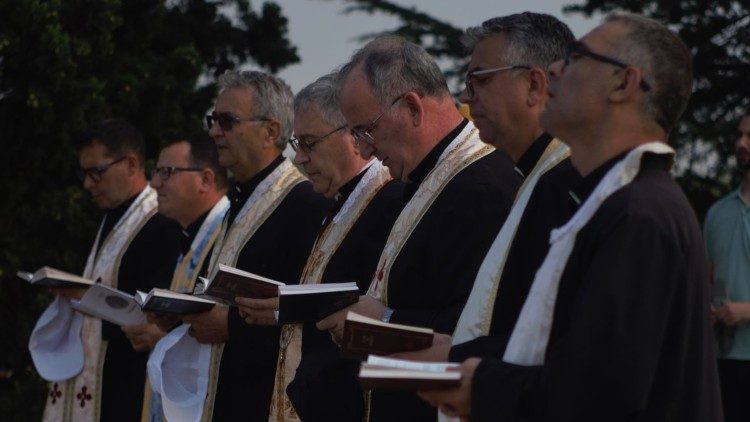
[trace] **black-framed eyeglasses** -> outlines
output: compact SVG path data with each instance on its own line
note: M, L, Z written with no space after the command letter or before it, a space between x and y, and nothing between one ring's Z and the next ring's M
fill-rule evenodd
M570 63L571 59L577 59L576 55L587 57L600 62L616 66L622 69L626 69L631 66L619 60L596 53L592 51L583 43L579 41L576 41L569 43L566 49L564 64L566 66ZM651 89L650 85L643 79L641 79L640 87L644 91L648 91Z
M479 76L489 75L493 75L496 73L509 70L522 69L530 70L532 66L524 65L510 65L501 67L486 69L481 69L473 70L467 73L465 80L465 84L467 93L469 99L473 98L475 93L474 88L474 82L471 80Z
M355 127L350 129L350 132L357 143L362 142L369 145L374 145L374 139L372 135L372 132L375 128L378 122L387 111L394 106L397 102L403 98L407 94L402 94L395 98L386 109L385 109L369 124L363 129L360 129Z
M164 166L160 167L157 167L151 171L151 177L153 179L158 175L163 182L169 180L172 175L178 172L199 172L203 170L202 168L190 167L186 168L182 167Z
M218 123L222 131L231 131L235 124L242 122L264 122L271 121L271 119L264 117L259 117L241 118L231 113L225 112L219 113L215 112L204 117L209 130L213 127L214 123Z
M126 156L123 156L117 159L116 159L108 164L100 166L96 166L83 169L78 169L76 172L80 180L84 181L87 176L94 182L100 182L105 172L111 167L127 158Z
M320 137L313 137L313 136L302 138L293 137L288 141L292 148L296 152L299 148L306 153L310 153L315 145L320 142L324 140L333 134L347 127L347 125L345 124L337 128Z

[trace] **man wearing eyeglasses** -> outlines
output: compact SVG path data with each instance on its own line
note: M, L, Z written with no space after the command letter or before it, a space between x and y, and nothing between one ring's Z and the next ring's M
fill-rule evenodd
M552 62L563 59L567 45L575 39L566 25L550 15L526 12L492 19L466 30L463 42L473 50L466 81L466 88L459 99L471 107L471 114L483 140L506 152L516 164L515 169L524 179L509 216L497 235L477 274L471 294L452 336L436 335L433 347L422 351L402 354L403 359L461 362L471 356L501 357L537 269L548 251L550 230L565 223L574 210L574 202L568 191L581 179L578 173L570 164L568 146L540 129L539 117L546 103L549 81L546 70Z
M227 218L227 228L214 248L209 271L216 265L224 264L287 283L298 283L304 266L330 201L314 192L309 181L281 154L291 135L293 115L293 97L287 84L272 75L253 71L228 71L219 78L220 91L213 112L207 119L209 134L217 146L219 163L234 175L237 184L230 190L230 208ZM279 327L273 326L247 325L236 307L215 306L210 312L183 317L183 322L190 325L189 335L199 342L212 347L208 376L209 381L207 394L194 398L201 406L194 411L202 414L202 420L267 420L274 379L279 343Z
M473 421L506 420L551 421L722 421L710 317L706 257L699 226L687 200L669 172L675 152L665 143L689 99L692 86L692 60L687 46L663 25L638 15L614 14L568 49L565 59L551 65L550 99L541 117L541 126L568 142L572 161L584 178L574 191L582 203L568 222L550 233L550 249L536 276L502 358L469 359L462 364L462 386L444 391L421 392L423 397L449 414L470 417Z
M174 221L156 213L157 204L156 193L147 183L144 171L144 142L139 131L123 119L109 119L93 126L78 138L78 154L84 188L90 192L94 201L105 213L83 274L86 278L98 280L103 284L133 294L138 290L149 290L154 287L167 287L179 252L179 227ZM45 410L45 420L96 421L127 421L138 420L148 403L144 403L144 388L146 364L150 342L137 340L131 344L125 333L129 329L70 311L69 299L80 299L86 289L56 289L58 296L42 317L30 339L33 344L44 344L44 338L61 327L79 327L70 331L70 339L82 343L84 356L82 369L69 379L52 383ZM53 345L61 351L57 365L65 367L71 358L63 352L73 343L57 340ZM31 346L32 354L41 353L47 358L55 358L55 352Z
M451 333L467 297L481 260L508 213L520 180L507 156L482 143L474 124L462 118L452 99L446 83L435 62L422 48L397 37L384 37L369 43L346 64L339 73L342 111L364 157L374 156L388 167L392 176L406 182L403 198L405 205L390 234L372 277L368 294L361 296L360 302L319 322L318 327L340 337L346 312L351 311L382 320L433 328L436 332ZM370 420L434 420L436 413L412 393L373 390L370 406Z
M403 183L392 179L387 168L375 159L362 157L340 111L335 73L320 78L300 91L295 98L295 137L289 141L296 153L295 162L303 168L313 184L315 191L337 201L328 214L303 271L302 282L310 284L327 282L354 281L359 285L362 294L366 293L387 236L402 207ZM316 329L314 323L283 326L281 335L280 354L271 409L271 420L362 420L364 409L363 393L356 378L358 362L342 359L338 349L328 333ZM257 300L237 299L249 323L275 324L274 311L278 309L278 299Z

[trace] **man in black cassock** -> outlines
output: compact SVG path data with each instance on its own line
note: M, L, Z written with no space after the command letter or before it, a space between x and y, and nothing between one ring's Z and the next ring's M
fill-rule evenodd
M312 182L315 191L336 201L326 217L305 268L303 283L356 282L362 295L367 291L379 257L391 228L403 205L402 197L404 184L391 178L386 168L372 157L365 159L361 155L341 113L334 73L320 78L300 91L295 98L295 137L289 142L296 153L294 162L302 167ZM274 396L275 416L294 421L295 415L304 421L363 420L364 406L363 391L356 378L360 362L343 358L328 332L317 330L314 322L304 324L293 336L300 336L301 344L291 341L285 352L286 356L296 355L302 357L292 380L280 378L277 368L277 389ZM238 300L240 310L246 313L248 323L275 324L274 311L278 309L278 299L255 299L243 298ZM283 400L291 401L286 405L281 404ZM293 359L285 359L286 365Z
M391 175L406 182L403 199L405 205L390 234L380 258L367 295L361 296L360 302L319 322L318 326L340 337L346 313L351 311L385 321L433 328L436 332L451 333L468 295L478 267L494 237L505 219L521 180L507 156L482 143L473 124L462 117L456 108L444 78L433 59L422 48L397 37L384 37L370 42L339 72L341 106L348 125L365 157L373 155L389 168ZM414 393L373 390L370 405L370 421L435 420L435 411L419 401Z
M144 172L145 150L142 134L129 123L121 119L108 119L92 126L76 139L83 187L90 192L94 201L105 212L98 236L96 259L115 228L138 198L156 194L143 191L149 189ZM132 345L120 327L102 320L101 331L102 340L107 342L101 378L101 402L95 405L99 406L98 421L130 421L140 419L142 410L146 365L149 349L158 338L160 331L154 324L144 324L144 338L151 337L150 341ZM120 236L133 236L122 255L117 270L116 288L131 294L137 290L148 291L154 287L168 287L173 268L179 254L179 226L175 221L155 213L134 234L117 231ZM55 289L56 293L69 298L81 298L86 289Z
M467 29L463 42L473 50L466 81L466 88L459 99L469 106L482 140L507 153L516 164L516 171L525 179L510 214L485 258L474 282L474 288L453 335L436 335L433 347L417 352L398 354L400 358L415 360L442 361L450 360L460 362L472 356L501 357L535 274L548 249L550 230L565 223L572 214L575 203L568 192L581 178L570 162L567 146L539 128L539 117L546 103L549 84L546 69L551 63L564 57L566 45L575 39L566 25L550 15L526 12L487 20L482 25Z
M237 183L229 192L231 204L227 222L229 226L219 251L213 251L218 260L227 249L235 250L230 257L237 268L290 284L299 283L302 270L330 201L313 191L311 184L302 177L281 154L291 134L293 115L291 90L282 80L266 73L228 71L218 80L221 88L213 113L208 118L209 133L218 147L220 164L231 171ZM248 326L235 308L217 306L212 311L183 318L184 322L191 324L191 333L199 342L215 344L225 343L221 354L217 381L209 393L209 400L214 399L204 410L203 420L227 421L232 420L267 421L279 343L279 328L274 326ZM285 191L272 205L267 197L278 188ZM241 244L231 244L230 235L234 231ZM265 207L265 213L253 214L259 207ZM241 233L247 228L251 228L252 233Z
M706 259L698 224L688 201L669 173L674 151L664 143L690 97L692 82L691 54L683 42L659 23L636 15L616 14L568 48L566 58L551 65L550 100L541 118L542 126L570 143L573 164L584 177L574 192L582 203L570 221L550 234L551 249L537 274L503 356L495 359L470 359L462 364L463 379L460 388L421 392L425 399L452 415L468 416L473 420L574 421L588 420L629 421L722 421L710 319Z

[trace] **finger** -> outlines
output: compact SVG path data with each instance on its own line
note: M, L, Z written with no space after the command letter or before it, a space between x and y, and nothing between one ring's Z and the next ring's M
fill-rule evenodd
M335 324L333 319L333 315L330 316L325 318L321 320L316 323L316 326L318 330L323 331L330 330Z

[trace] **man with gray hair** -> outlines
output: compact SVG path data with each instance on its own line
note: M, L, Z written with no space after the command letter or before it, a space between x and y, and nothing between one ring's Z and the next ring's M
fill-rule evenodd
M288 86L278 77L255 71L228 71L219 78L220 91L212 114L207 117L209 132L218 149L219 164L233 173L236 183L230 191L230 208L227 219L227 228L215 245L208 272L221 263L286 283L297 283L321 222L331 202L313 191L312 185L281 153L291 135L293 118L292 95ZM190 411L202 414L202 420L229 420L266 421L273 387L279 337L279 328L245 324L236 307L215 306L210 312L183 317L183 322L190 324L189 334L202 344L212 345L207 391L200 407ZM171 407L165 405L165 413Z
M463 377L459 388L421 393L426 400L452 415L469 417L474 421L518 420L531 421L722 421L722 416L710 319L706 256L700 229L691 206L669 172L675 152L665 143L690 97L692 85L692 60L688 47L663 25L641 16L614 13L598 27L568 47L565 58L551 65L550 99L541 117L542 127L569 142L573 164L584 177L574 192L582 203L568 223L550 233L550 250L537 273L502 358L467 359L461 366Z
M562 59L568 44L575 39L566 25L551 15L526 12L487 20L480 26L467 29L464 41L473 51L461 101L470 106L471 114L483 140L506 152L516 164L516 170L524 180L509 216L497 235L477 274L469 300L464 308L453 336L436 335L433 347L419 352L401 354L405 359L461 362L471 356L501 357L537 269L549 249L549 232L567 221L574 210L574 202L568 191L581 179L578 173L570 164L568 146L543 131L539 124L539 117L547 102L549 82L546 70L552 62Z
M473 124L462 118L451 96L444 78L432 57L423 49L398 37L383 37L370 42L345 65L339 73L342 111L364 157L374 156L387 166L392 176L406 182L403 198L405 205L391 232L380 257L367 294L358 303L319 322L318 326L340 337L346 313L351 311L381 320L431 328L440 333L452 333L482 259L507 215L521 180L507 156L481 141ZM415 394L375 389L372 393L369 420L435 420L435 411L419 401Z
M376 160L361 156L341 114L333 73L320 78L300 91L295 98L295 137L289 141L296 152L295 161L309 176L315 191L336 200L319 233L305 267L301 282L307 284L343 281L356 281L362 294L366 293L387 236L402 207L403 183L393 180L384 166ZM363 392L356 378L358 362L341 358L338 348L327 333L317 330L313 323L285 325L282 330L274 396L271 407L271 419L288 421L301 420L321 421L330 420L354 421L363 419L364 407ZM278 309L278 298L266 299L237 298L238 304L250 323L275 324L274 311Z

